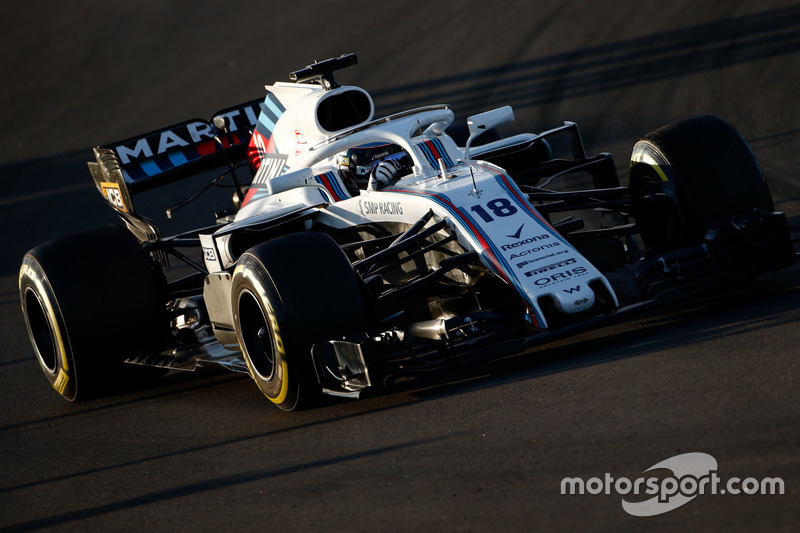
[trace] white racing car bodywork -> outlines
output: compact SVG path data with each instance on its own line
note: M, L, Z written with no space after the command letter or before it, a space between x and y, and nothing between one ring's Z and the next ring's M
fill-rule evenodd
M365 89L337 84L332 73L357 62L353 54L313 64L289 76L295 82L268 85L266 98L219 111L212 121L195 119L93 150L96 160L88 164L98 190L126 225L93 230L43 244L26 253L20 273L20 296L29 334L41 367L53 387L68 400L89 396L130 364L188 371L209 363L249 374L265 395L279 407L290 410L306 404L317 392L356 397L367 387L507 354L607 323L645 309L751 279L765 270L789 265L797 260L784 214L775 212L763 175L748 145L733 127L715 116L695 117L651 132L634 145L626 186L621 185L610 153L587 157L576 124L569 122L548 131L491 139L495 127L514 120L510 106L469 117L465 139L450 134L455 113L445 105L431 105L375 119L375 105ZM165 237L155 222L142 215L135 199L141 191L222 169L221 176L167 212L168 217L225 177L233 182L235 206L216 213L216 225ZM622 303L605 272L627 270L642 299ZM117 288L113 301L98 287L95 276L110 278ZM170 277L174 260L194 271L186 277ZM252 176L244 182L236 174L249 167Z

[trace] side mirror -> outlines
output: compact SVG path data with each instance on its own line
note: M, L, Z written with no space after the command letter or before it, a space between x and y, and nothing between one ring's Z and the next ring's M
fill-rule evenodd
M472 116L467 119L467 125L470 134L465 147L465 160L469 160L469 149L474 139L483 133L496 126L513 121L514 117L513 109L509 106L502 107Z

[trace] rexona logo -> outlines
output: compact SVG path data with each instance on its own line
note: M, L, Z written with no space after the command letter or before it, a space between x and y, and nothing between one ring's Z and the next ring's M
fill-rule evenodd
M593 477L586 480L579 477L568 477L561 480L561 495L568 495L609 495L613 493L622 495L621 504L624 511L633 516L646 517L663 514L679 508L695 499L699 495L715 495L719 494L742 495L783 495L785 491L784 481L780 478L762 478L764 479L732 477L725 481L721 479L717 473L718 468L716 459L709 454L696 452L677 455L662 461L645 470L644 474L662 470L662 475L641 476L635 479L623 477L616 478L607 472L601 477ZM645 500L641 495L651 496Z
M520 236L525 224L523 223L514 234L510 235L507 235L507 237L514 239L519 239Z
M374 215L403 215L403 208L401 202L383 202L363 201L359 200L359 210L363 216Z
M503 251L511 250L525 245L548 239L550 238L550 234L543 234L528 238L509 244L504 245L501 247Z

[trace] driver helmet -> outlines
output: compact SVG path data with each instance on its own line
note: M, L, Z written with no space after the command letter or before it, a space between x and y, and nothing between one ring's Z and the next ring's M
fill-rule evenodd
M353 181L359 189L366 189L374 169L382 162L389 161L396 162L396 167L411 168L411 157L398 145L391 143L378 142L358 146L348 149L345 153L337 155L337 163L341 174L345 181Z

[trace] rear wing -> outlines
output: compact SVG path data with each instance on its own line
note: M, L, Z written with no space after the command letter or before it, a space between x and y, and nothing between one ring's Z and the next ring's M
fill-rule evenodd
M215 114L215 118L223 117L226 128L216 128L213 121L195 119L105 146L94 148L95 161L87 163L98 189L109 204L120 213L137 218L133 198L138 193L245 159L248 145L263 105L263 98L222 110Z

